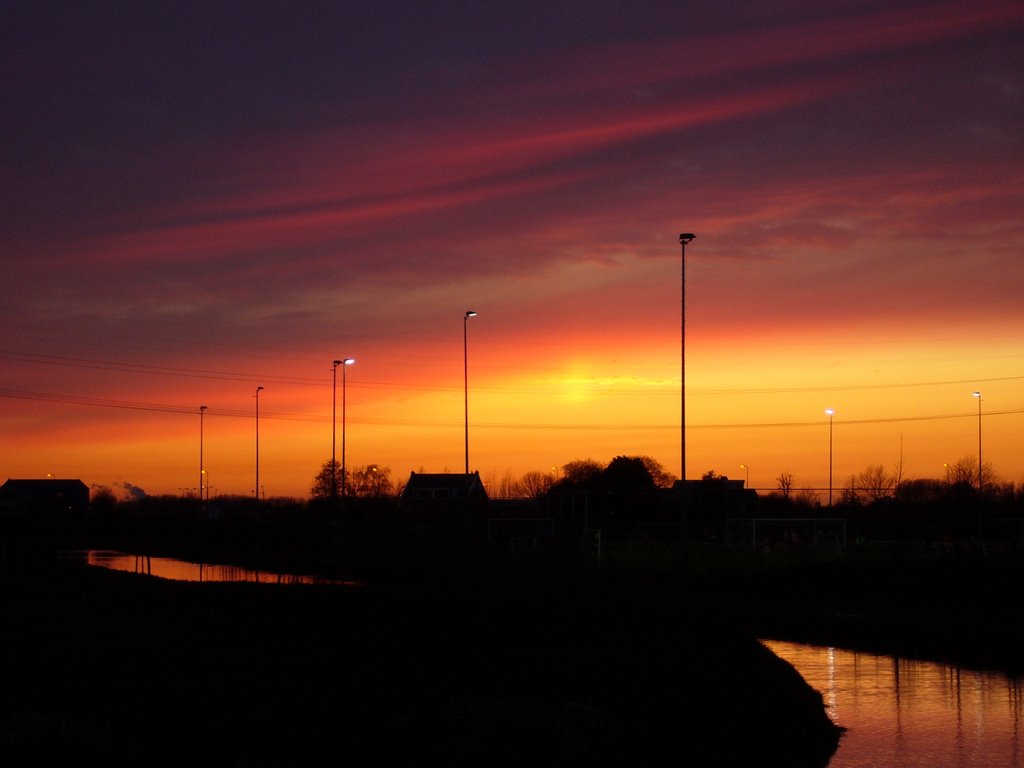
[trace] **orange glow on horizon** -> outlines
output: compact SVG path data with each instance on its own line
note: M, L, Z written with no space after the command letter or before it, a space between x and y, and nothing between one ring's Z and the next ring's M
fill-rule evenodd
M942 477L942 465L977 452L976 388L983 390L984 455L1004 481L1019 483L1023 456L1017 439L1024 417L1017 357L1006 358L1001 339L986 347L965 340L955 347L880 350L874 343L843 342L830 347L780 340L772 347L752 337L724 346L688 343L687 410L687 463L692 478L710 470L738 477L740 464L749 465L751 486L769 491L781 472L794 472L799 487L823 488L827 483L827 421L822 409L834 406L835 487L873 463L891 469L902 456L905 477ZM470 466L492 481L508 472L545 471L580 457L607 461L619 454L652 456L678 474L679 409L678 342L638 346L613 359L600 339L586 337L568 360L556 345L524 343L519 366L509 366L509 340L489 348L480 325L470 343ZM170 388L126 397L119 407L62 401L33 407L53 410L55 419L7 456L10 477L79 476L89 484L115 486L126 481L153 494L186 492L198 483L199 417L180 402L181 382ZM448 345L446 358L404 367L399 349L390 361L363 354L347 376L345 427L348 464L389 466L394 480L404 480L410 471L460 471L462 455L461 344ZM305 496L320 465L330 456L330 363L307 365L297 383L288 383L286 369L261 392L260 479L268 496ZM204 459L214 494L252 494L255 465L255 406L250 387L234 381L204 382ZM339 378L337 440L342 438L341 383ZM170 413L147 410L147 403L176 406ZM967 360L979 379L960 379Z

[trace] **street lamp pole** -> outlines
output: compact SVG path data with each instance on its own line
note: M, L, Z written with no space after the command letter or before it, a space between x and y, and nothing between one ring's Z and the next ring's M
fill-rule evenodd
M469 310L464 313L464 414L465 456L465 474L469 475L469 456L468 401L468 319L477 315L475 311Z
M978 476L978 483L979 495L983 493L983 472L982 449L982 394L979 390L972 393L973 397L977 398L978 404L978 455L979 459Z
M342 496L346 496L346 428L347 376L346 371L347 367L355 363L355 360L351 358L346 358L342 361L343 383L343 416L342 421L343 425L342 446L342 464L341 469L342 481Z
M686 290L685 254L687 245L697 236L692 233L681 233L679 237L681 249L681 363L680 367L681 397L680 403L681 417L680 443L681 447L681 468L680 479L685 491L686 471L685 409L686 402L685 389L685 362Z
M200 501L203 501L203 491L205 475L203 449L204 445L204 413L207 409L207 405L201 405L199 409L200 415L200 441L199 472L200 476L199 493Z
M692 233L680 233L679 238L681 253L681 336L680 367L680 467L681 499L682 508L681 513L681 523L682 551L685 559L687 533L686 528L687 500L686 473L686 458L685 407L686 403L685 374L686 284L686 264L685 260L686 246L697 236Z
M331 462L332 480L331 495L332 501L337 498L337 475L336 452L336 388L337 368L344 362L341 360L333 360L332 365L332 443Z
M260 391L264 390L264 386L258 386L255 393L256 401L255 421L256 435L256 462L255 466L256 470L255 477L255 496L258 502L260 494L260 485L259 476L260 470L259 447L259 395Z
M749 488L749 466L745 464L741 464L740 467L745 470L745 488Z
M832 508L833 474L833 417L835 412L833 408L828 408L824 411L829 419L829 484L828 507L830 511Z

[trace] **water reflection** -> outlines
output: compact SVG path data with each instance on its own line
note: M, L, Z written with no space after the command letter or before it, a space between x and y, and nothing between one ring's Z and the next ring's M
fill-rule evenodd
M828 768L948 766L959 768L1021 768L1024 764L1021 742L1022 714L1022 680L995 673L965 670L945 665L822 647L772 641L763 641L774 653L791 663L812 686L821 692L831 719L848 729Z
M106 550L89 550L80 552L66 553L66 557L78 559L89 565L127 572L143 574L178 581L205 582L248 582L282 584L320 585L327 584L354 585L358 583L310 575L288 574L242 568L236 566L196 563L170 558L130 554Z

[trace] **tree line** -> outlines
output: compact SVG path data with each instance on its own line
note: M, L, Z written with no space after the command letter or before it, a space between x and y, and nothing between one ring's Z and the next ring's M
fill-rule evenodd
M570 461L548 473L532 470L519 475L507 472L501 477L491 476L484 481L489 497L499 499L539 499L554 489L600 483L601 478L631 478L638 487L669 488L678 479L652 457L643 456L617 456L605 464L590 458ZM327 459L314 478L310 491L311 499L318 500L347 496L361 498L380 498L401 495L405 482L392 480L390 467L374 464L343 469L338 462Z
M905 479L901 460L890 472L881 464L871 464L860 472L849 476L845 482L834 487L840 503L848 505L863 505L879 502L885 499L897 499L906 495L920 496L922 487L934 490L949 489L977 489L979 481L978 459L974 456L965 456L951 464L944 465L945 477L941 479ZM796 475L789 472L782 472L776 478L776 492L786 500L813 505L819 500L819 491L798 487ZM981 468L982 494L996 496L1014 495L1013 484L1004 482L995 472L990 462L984 461Z

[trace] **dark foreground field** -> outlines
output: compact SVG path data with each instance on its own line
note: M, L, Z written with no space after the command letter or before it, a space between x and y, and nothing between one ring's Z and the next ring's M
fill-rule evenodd
M405 763L639 765L649 764L825 766L840 734L824 714L821 697L742 629L706 613L661 575L589 575L584 579L541 573L456 572L353 587L307 587L241 584L183 584L47 561L8 561L0 583L4 627L0 703L0 750L9 765L85 759L113 764L311 765Z

